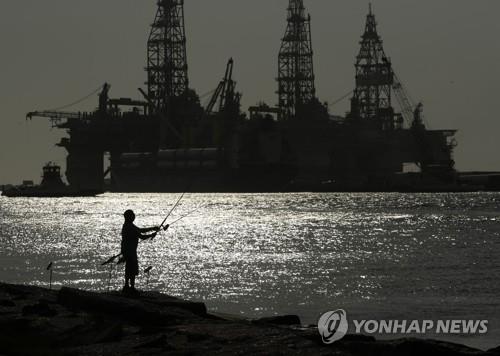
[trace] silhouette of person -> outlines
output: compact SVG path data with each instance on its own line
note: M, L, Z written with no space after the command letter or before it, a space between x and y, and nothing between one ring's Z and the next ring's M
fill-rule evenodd
M121 250L122 255L125 262L125 284L122 291L135 291L135 279L139 272L137 249L139 240L144 240L155 237L161 228L159 226L148 228L140 228L134 225L135 215L132 210L127 210L124 214L125 221L123 225L121 235L122 235ZM151 231L155 232L148 235L143 235ZM166 228L168 228L167 224Z

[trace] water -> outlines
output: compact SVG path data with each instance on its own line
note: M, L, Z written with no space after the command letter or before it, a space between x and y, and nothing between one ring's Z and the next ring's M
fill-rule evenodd
M178 222L152 242L144 242L138 247L141 269L153 266L148 286L144 275L139 278L139 288L157 290L181 297L205 302L210 311L257 317L278 314L298 314L306 324L314 324L322 313L339 308L346 309L350 317L356 319L489 319L489 334L476 336L456 336L424 335L487 349L500 345L500 259L500 193L462 194L396 194L187 194L169 222L199 207L198 211ZM108 194L95 198L27 199L0 198L0 280L11 283L27 283L45 286L49 283L46 267L51 260L55 263L54 278L56 286L69 286L102 291L107 289L110 269L99 264L119 252L122 214L129 207L137 213L137 226L157 226L180 195L176 194ZM118 289L122 284L123 266L112 271L111 288Z

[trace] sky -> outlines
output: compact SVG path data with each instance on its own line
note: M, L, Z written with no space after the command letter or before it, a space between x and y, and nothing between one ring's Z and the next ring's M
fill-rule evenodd
M66 152L55 145L66 133L52 128L46 119L25 120L26 112L59 107L84 97L106 82L112 84L110 96L140 98L137 87L145 87L146 42L156 10L156 0L1 0L0 8L0 183L18 183L25 178L39 181L41 167L50 160L64 165ZM500 73L500 22L497 18L500 8L499 0L375 0L373 5L386 53L392 60L395 70L414 100L423 102L426 120L432 129L458 129L455 158L458 170L500 170L500 119L498 112ZM223 76L226 62L230 56L235 60L234 76L243 95L243 110L260 101L277 104L277 56L286 25L287 0L185 0L185 12L190 85L201 95L214 89ZM307 11L311 14L317 94L320 100L333 103L354 88L354 62L368 9L368 0L304 0ZM71 109L75 111L93 110L97 104L97 95ZM330 108L332 114L344 114L348 109L348 99Z

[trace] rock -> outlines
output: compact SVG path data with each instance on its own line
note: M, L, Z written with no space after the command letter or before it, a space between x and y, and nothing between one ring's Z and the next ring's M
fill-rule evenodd
M0 306L5 307L15 307L16 305L13 301L9 300L1 300L0 302Z
M159 348L165 351L168 350L173 350L174 348L170 345L168 344L166 335L162 335L160 336L155 338L149 341L145 342L142 343L134 347L134 349L142 349Z
M20 285L14 285L10 284L0 283L0 290L5 292L19 300L25 299L31 296L36 295L51 295L55 292L40 287Z
M61 341L60 342L61 345L69 346L92 344L96 344L110 342L117 342L121 340L123 336L123 329L120 323L115 322L111 323L94 322L76 326L68 330L62 335L60 337Z
M156 310L146 307L138 301L122 297L100 294L67 288L62 288L59 293L58 298L59 303L71 309L78 309L102 315L112 315L123 319L140 323L164 324L168 324L169 320L165 318Z
M52 317L56 315L57 315L57 311L56 311L48 306L48 304L43 302L39 302L39 303L32 305L28 305L23 307L22 312L23 316L36 315L44 317Z
M435 355L444 356L472 356L485 355L482 351L461 345L451 343L432 340L425 340L410 338L402 339L386 341L354 341L342 340L334 345L343 351L355 355L373 355L396 356L414 356L427 355L431 356Z
M361 342L365 343L376 342L376 341L375 337L371 336L356 334L348 334L340 341L347 342Z
M351 343L360 344L364 344L375 343L376 339L372 336L361 335L357 334L347 334L340 340L335 343L335 345L350 345ZM304 337L312 341L319 345L325 346L321 336L318 331L317 326L310 326L303 329L301 333Z
M198 302L187 301L160 293L156 292L141 292L140 298L141 302L146 303L151 303L158 306L167 308L172 307L183 309L192 312L192 313L202 317L208 317L206 307L204 303Z
M348 335L341 340L331 345L324 345L316 327L302 327L298 316L290 315L258 319L251 322L240 317L214 316L206 314L206 307L201 303L194 303L152 292L142 293L137 297L128 297L118 293L108 294L89 292L66 288L56 291L26 286L11 286L0 283L0 299L9 301L18 296L24 299L17 306L0 315L0 353L19 355L138 355L189 354L197 355L214 354L222 355L243 354L261 354L361 356L381 355L386 356L492 356L499 355L500 348L484 352L460 345L430 340L409 339L389 340L375 340L372 336Z
M407 339L403 339L391 342L391 344L395 346L398 352L409 354L422 355L429 355L436 354L442 356L478 355L483 353L482 351L462 345L446 342L434 340L424 340L412 338Z
M494 356L495 355L500 355L500 347L499 347L489 350L487 354L490 355Z
M40 329L33 325L32 319L26 317L14 316L10 316L6 318L0 318L0 354L5 355L31 355L36 353L32 352L40 348L47 347L47 339L42 335Z
M263 318L252 320L252 323L259 324L285 325L289 326L294 325L301 325L301 321L299 317L296 315L285 315L283 316L263 317Z
M199 303L185 302L171 297L158 295L154 298L143 297L128 298L124 296L116 294L101 294L68 288L62 288L58 295L58 301L66 307L99 313L103 315L110 315L141 324L169 325L183 320L197 318L199 314L206 313L206 307ZM193 314L193 310L197 312Z

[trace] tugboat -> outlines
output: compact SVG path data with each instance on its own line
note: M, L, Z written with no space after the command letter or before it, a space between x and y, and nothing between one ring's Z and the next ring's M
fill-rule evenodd
M48 162L43 168L43 172L41 184L37 186L31 181L25 181L22 185L4 188L1 195L8 197L60 197L91 196L95 196L101 193L96 191L82 191L76 190L64 183L61 177L61 167L52 162Z

